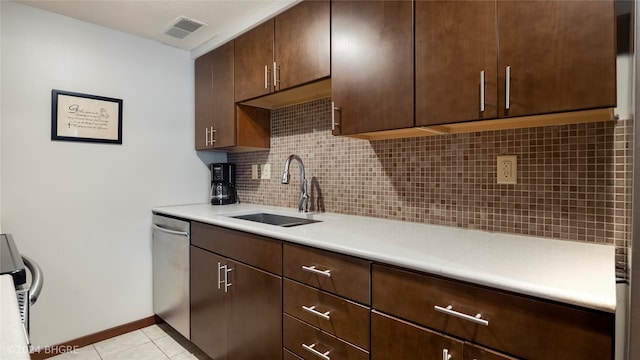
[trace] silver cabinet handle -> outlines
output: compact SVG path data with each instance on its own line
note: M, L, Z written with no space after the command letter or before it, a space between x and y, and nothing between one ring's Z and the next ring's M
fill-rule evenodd
M338 127L341 125L335 121L335 110L340 111L341 109L340 107L336 107L334 101L332 101L331 106L331 128L333 132L337 126Z
M214 133L216 133L216 131L213 127L212 125L210 128L211 137L210 135L211 138L210 143L212 146L217 141L214 138Z
M442 358L443 360L447 360L451 359L452 356L449 354L448 349L443 349L443 354Z
M305 349L315 355L325 360L330 360L330 357L328 356L330 353L330 351L325 351L327 352L322 353L316 350L315 349L316 344L308 345L307 345L303 343L302 346Z
M218 289L221 289L221 286L224 282L224 289L225 293L228 292L228 287L229 287L233 284L228 282L228 273L234 269L229 269L227 265L223 265L222 266L220 262L218 262ZM221 271L224 271L224 279L221 279Z
M265 85L264 84L265 89L268 89L268 67L269 66L265 65L264 79L265 79L264 83Z
M477 315L473 316L458 312L453 310L453 306L449 305L445 308L436 305L434 308L437 311L466 320L485 326L488 326L489 324L488 320L482 319L482 316L479 312Z
M484 70L480 72L480 112L484 112L485 110L485 72Z
M274 91L276 91L277 83L281 81L277 79L277 70L279 70L278 66L277 68L277 64L274 60L273 65L273 81Z
M226 269L226 265L221 265L220 261L219 263L218 261L218 289L221 289L221 284L225 281L221 280L221 270Z
M205 146L209 146L209 128L205 128Z
M229 266L225 265L225 275L224 277L225 287L224 289L225 293L228 292L228 288L234 284L228 282L228 275L233 269L227 267Z
M505 85L505 106L506 110L510 110L510 86L511 70L511 66L506 66L506 71L505 69L506 74Z
M331 277L331 270L321 270L317 269L315 265L313 266L304 266L303 264L302 268L303 270L327 277Z
M302 309L312 314L322 318L326 320L330 320L330 311L325 311L327 312L322 313L316 310L316 305L309 307L302 305Z

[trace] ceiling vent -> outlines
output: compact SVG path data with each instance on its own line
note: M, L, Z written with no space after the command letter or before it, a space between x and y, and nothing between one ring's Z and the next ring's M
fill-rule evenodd
M205 24L189 18L182 16L175 21L165 33L165 34L179 39L183 39L201 27L206 25Z

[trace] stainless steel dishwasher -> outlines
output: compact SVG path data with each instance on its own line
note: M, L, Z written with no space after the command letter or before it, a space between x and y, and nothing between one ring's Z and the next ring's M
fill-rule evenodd
M153 288L153 305L154 313L185 337L190 340L190 323L189 316L190 312L189 289L189 261L190 227L189 222L155 214L153 215L152 248Z

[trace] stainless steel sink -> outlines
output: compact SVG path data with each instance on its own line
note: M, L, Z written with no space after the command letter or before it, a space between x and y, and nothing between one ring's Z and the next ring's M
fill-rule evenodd
M293 217L267 213L256 213L252 214L240 215L230 217L240 219L251 221L267 224L283 227L290 227L308 224L317 222L321 221L309 219Z

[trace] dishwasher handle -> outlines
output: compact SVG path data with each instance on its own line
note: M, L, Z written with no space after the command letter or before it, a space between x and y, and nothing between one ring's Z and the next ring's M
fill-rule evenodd
M174 235L189 237L189 233L185 232L172 230L162 227L159 226L155 224L152 224L153 228L156 230Z

